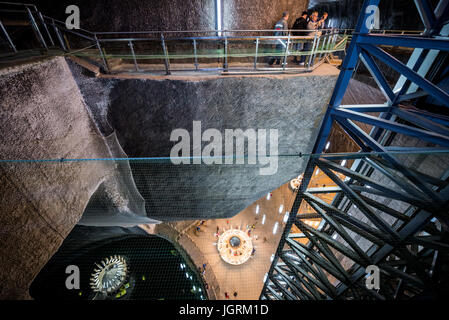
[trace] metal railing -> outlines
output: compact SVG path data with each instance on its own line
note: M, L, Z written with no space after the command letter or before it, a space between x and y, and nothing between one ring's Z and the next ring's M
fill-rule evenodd
M13 13L26 15L38 41L44 49L56 48L65 54L87 59L99 65L105 73L137 72L170 74L174 71L216 71L224 73L237 72L310 72L323 63L332 53L344 52L354 29L326 29L317 31L305 30L285 30L283 36L274 36L275 30L219 30L149 31L127 32L93 32L83 29L67 29L65 23L43 14L32 4L0 2L0 13ZM10 46L13 54L17 54L19 50L2 23L0 18L0 29ZM417 34L421 31L407 31L383 30L378 32L385 34ZM266 62L272 58L283 61L279 66L269 67ZM300 66L288 61L290 57L299 58L303 57L304 65ZM19 5L22 10L16 10Z

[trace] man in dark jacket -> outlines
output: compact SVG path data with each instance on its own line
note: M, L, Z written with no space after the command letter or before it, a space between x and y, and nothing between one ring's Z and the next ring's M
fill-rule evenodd
M317 31L320 27L324 20L318 20L318 12L314 11L311 15L307 25L307 30L309 30L309 32L305 35L312 37L319 36L321 33L321 31ZM303 53L308 53L308 54L303 54L301 57L299 63L301 66L305 65L306 57L306 55L310 56L311 51L312 47L312 43L311 41L307 41L304 46L303 51Z
M282 19L278 21L275 25L275 29L274 36L286 36L287 34L286 30L288 30L288 24L287 22L289 17L289 13L287 12L283 12L283 14ZM269 65L273 65L274 61L278 65L280 64L282 52L286 51L286 41L285 41L281 39L277 39L276 42L276 46L275 50L278 55L270 58L268 62Z
M307 11L303 11L302 16L296 19L292 28L294 30L306 30L308 22L307 21L308 14ZM296 51L301 51L303 48L303 44L305 44L298 39L295 40L294 49ZM303 32L294 32L293 30L292 35L295 36L302 36L307 35ZM293 60L296 64L298 62L297 57L296 55Z

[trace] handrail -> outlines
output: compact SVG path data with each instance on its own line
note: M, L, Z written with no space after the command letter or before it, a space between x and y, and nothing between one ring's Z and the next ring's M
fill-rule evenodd
M100 59L104 72L110 72L107 60L113 58L132 60L136 72L145 72L139 65L140 60L164 60L166 75L171 74L170 59L194 59L194 68L187 71L216 70L229 72L228 58L254 58L253 66L250 70L254 72L269 71L285 71L308 72L312 71L323 62L331 54L337 51L344 51L348 39L352 34L354 29L337 29L331 28L316 30L283 30L283 35L272 35L280 31L271 29L266 30L182 30L95 32L80 28L75 30L67 28L65 22L41 14L35 5L31 4L4 2L0 2L0 5L8 5L23 6L27 9L22 12L27 14L40 43L48 50L48 42L55 46L54 36L59 47L68 54L80 57L88 57ZM258 67L258 59L272 56L283 59L282 67L266 69ZM216 59L223 59L223 68L199 68L198 59ZM176 41L184 43L192 42L191 50L186 53L179 52L172 54L168 45ZM287 67L287 58L291 56L305 56L309 57L305 66L301 68L295 67ZM205 53L197 46L200 42L204 43L215 42L224 49L215 49ZM399 34L409 33L415 35L422 31L408 30L374 30L374 34L395 32ZM138 43L144 43L148 47L163 49L163 53L145 52L139 52L141 46L134 46ZM230 50L230 45L239 41L240 45L245 42L250 46L238 52L234 49ZM13 51L17 54L17 49L0 21L0 29L5 35ZM306 50L292 50L292 45L309 42L311 47ZM75 43L71 43L68 34L78 37ZM276 44L277 48L270 51L266 46ZM98 53L93 54L90 49L95 46ZM40 25L45 32L40 31ZM48 28L52 26L52 33ZM280 42L283 47L279 49ZM317 58L319 62L315 64Z
M278 30L268 29L257 29L259 30L250 29L244 30L246 29L214 30L158 30L136 31L124 31L102 32L92 32L97 35L122 34L144 34L155 33L159 34L162 33L166 34L173 33L215 33L219 32L223 33L232 32L278 32ZM403 33L422 33L424 30L379 30L374 29L370 32L376 32ZM330 28L325 29L319 29L319 31L328 31L337 30L341 32L348 31L354 32L354 29ZM282 32L313 32L310 30L286 29Z

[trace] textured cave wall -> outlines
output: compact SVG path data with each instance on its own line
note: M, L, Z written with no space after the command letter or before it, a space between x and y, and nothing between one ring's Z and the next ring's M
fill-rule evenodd
M43 13L63 21L66 19L65 8L69 5L77 5L80 9L80 27L87 30L100 32L107 31L134 31L157 30L208 30L215 29L215 8L213 0L129 0L125 1L117 0L98 0L94 1L88 0L67 0L59 1L37 0L35 3Z
M379 3L380 17L380 29L395 30L423 30L423 26L419 15L413 2L409 0L402 0L388 1L384 0ZM318 1L311 1L309 9L315 9L319 11L320 15L325 11L329 13L329 21L330 27L337 28L355 28L363 3L363 1L346 0L328 1Z
M80 67L71 64L74 75L86 100L98 123L107 123L116 133L122 147L129 157L169 157L171 149L175 143L170 141L170 133L177 128L186 129L192 138L192 121L201 121L202 131L215 127L224 136L224 129L277 129L279 133L279 154L288 156L279 157L277 174L264 176L259 174L260 165L239 165L174 165L168 160L159 161L151 160L130 161L136 186L146 201L146 209L148 217L160 220L213 219L233 216L267 193L277 188L302 172L304 159L294 155L310 151L339 71L317 75L237 77L219 77L206 80L144 80L122 79L111 80L91 78L80 72ZM91 87L102 93L101 87L108 88L109 96L96 96ZM107 113L108 119L101 119Z
M202 81L179 81L129 80L121 81L115 88L109 113L112 124L127 155L135 157L168 157L174 142L170 142L170 133L177 128L184 128L192 134L192 121L201 121L202 131L213 127L223 134L225 129L277 129L279 133L279 150L278 169L276 174L263 176L259 174L260 165L174 165L166 161L162 163L130 163L137 186L146 201L146 210L149 217L160 220L170 220L232 217L255 201L296 176L303 170L304 160L292 155L310 152L335 81L335 76L301 76L286 78L260 77L241 78L237 77Z
M114 167L109 164L101 162L37 162L4 163L0 163L0 299L15 299L28 298L28 287L38 272L54 253L81 217L90 197L101 183L114 172ZM54 58L43 62L24 65L10 69L0 71L0 160L24 159L101 158L110 157L107 145L91 119L75 82L64 58Z
M215 0L129 0L125 1L115 0L98 0L94 1L86 0L66 0L60 1L38 0L34 2L43 13L63 21L66 19L65 8L69 5L74 4L80 6L81 28L93 31L134 31L157 30L215 30L216 23ZM293 24L295 18L300 16L301 12L307 8L308 0L280 0L276 1L264 0L222 0L223 28L232 29L272 29L276 21L280 19L282 12L288 10L291 14L289 25Z
M223 28L230 30L252 30L257 29L262 30L273 29L276 22L280 20L284 11L288 11L290 13L290 17L288 21L289 28L291 28L296 18L300 17L302 12L307 9L309 0L281 0L277 1L267 0L223 0Z

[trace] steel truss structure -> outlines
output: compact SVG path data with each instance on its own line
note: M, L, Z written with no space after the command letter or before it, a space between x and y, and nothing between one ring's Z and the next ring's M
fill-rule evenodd
M414 0L425 27L423 34L417 37L380 35L371 34L366 23L372 13L371 6L378 6L380 0L365 0L356 29L312 153L323 154L333 124L338 124L361 149L358 153L310 157L287 223L264 284L260 299L316 300L321 299L401 299L447 295L447 269L449 265L449 241L448 237L449 215L449 170L437 177L425 174L412 165L413 152L426 152L428 162L443 159L431 153L449 151L449 118L443 115L422 110L404 107L402 102L430 95L444 106L449 108L449 94L433 83L432 70L449 50L448 32L449 2L444 0L433 10L428 0ZM368 69L386 98L384 105L342 105L342 100L359 59ZM383 50L382 44L415 48L407 66ZM380 288L371 289L366 285L367 269L371 264L377 266L380 273ZM336 185L311 188L308 184L318 168ZM395 88L391 89L380 67L378 61L401 74ZM393 142L403 136L426 144L422 149L402 146ZM303 221L313 215L321 220L320 226L315 229ZM303 200L317 213L301 215L300 208ZM332 195L332 202L328 203L321 198L323 194ZM351 167L343 165L352 162ZM367 132L367 124L371 130Z

